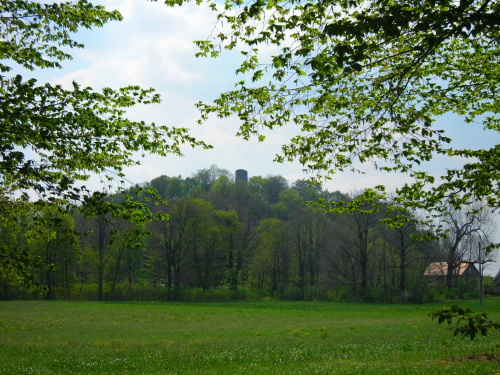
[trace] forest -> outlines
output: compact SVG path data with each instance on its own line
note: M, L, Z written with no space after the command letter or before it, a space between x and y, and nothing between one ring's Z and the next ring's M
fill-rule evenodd
M0 299L34 298L90 300L166 300L189 301L243 299L263 299L386 302L413 302L430 301L440 297L477 298L478 279L459 279L454 272L451 279L425 276L425 271L431 262L450 262L453 269L462 261L477 262L477 235L491 232L491 217L482 210L458 211L451 209L441 221L450 235L446 238L433 238L431 229L422 225L416 213L404 212L406 219L398 226L389 226L383 221L395 211L386 211L381 201L377 210L360 208L348 213L327 212L310 202L348 202L361 192L324 191L321 186L302 179L291 183L281 176L253 176L246 180L236 182L233 173L214 165L185 178L178 176L161 176L121 193L107 195L105 201L123 204L127 199L147 205L153 214L153 220L144 224L126 218L116 219L107 211L85 214L84 206L75 211L52 209L39 211L26 202L23 209L17 208L15 219L0 228L0 239L12 253L30 253L38 261L31 271L45 291L43 295L33 295L27 287L17 286L10 280L0 279ZM491 280L486 279L485 287L491 289Z

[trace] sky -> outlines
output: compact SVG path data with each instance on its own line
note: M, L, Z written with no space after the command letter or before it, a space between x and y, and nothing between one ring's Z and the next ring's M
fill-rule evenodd
M246 169L250 176L281 175L291 182L309 176L298 162L273 163L275 156L293 133L293 128L278 129L266 133L266 140L260 143L255 139L247 141L235 136L238 129L238 119L211 119L202 126L197 125L198 113L194 103L201 101L210 102L222 92L233 89L237 78L234 73L240 62L240 55L236 53L224 53L216 59L194 57L197 49L193 41L207 39L215 24L215 14L204 4L200 6L190 3L172 9L161 2L151 2L143 0L105 0L100 3L111 9L118 9L124 17L123 22L110 22L103 27L79 32L74 38L85 44L85 49L72 50L73 60L64 62L62 70L46 70L38 72L40 79L70 87L72 81L98 89L105 87L116 88L133 84L155 88L161 95L163 103L135 108L128 113L132 119L172 126L189 128L192 135L215 147L211 150L184 148L182 158L171 156L164 158L152 155L141 160L142 166L126 168L125 173L130 181L137 183L148 181L161 175L189 177L197 171L215 165L233 172L237 169ZM377 172L372 171L364 175L349 173L338 174L323 184L326 189L351 192L384 183L390 192L408 179L402 174ZM450 130L452 138L460 142L491 143L493 135L498 141L498 133L487 133L480 129L471 132L461 119L448 116L437 124ZM443 171L444 160L437 160L428 166L430 170ZM263 51L269 54L273 51Z
M70 87L72 81L98 89L105 87L116 88L136 84L146 88L153 87L161 94L162 103L132 109L129 113L130 118L164 125L189 128L192 136L215 147L211 150L185 148L183 157L169 156L165 158L152 155L140 160L142 165L126 168L124 172L128 180L134 183L146 182L161 175L189 177L201 169L215 165L233 172L237 169L246 169L250 176L282 175L290 182L309 176L298 162L274 163L273 159L292 134L293 129L286 128L266 133L266 140L260 143L255 139L247 141L235 136L238 129L238 119L211 119L202 126L197 125L198 114L195 104L200 101L211 102L222 92L233 89L237 78L234 73L240 62L240 55L236 53L223 53L218 59L196 58L197 46L192 42L208 38L215 25L215 15L205 4L198 6L192 3L173 8L168 7L161 2L151 2L143 0L104 0L100 2L109 9L118 9L124 17L123 22L111 22L100 28L82 31L75 35L76 40L85 44L85 49L72 50L73 60L64 62L61 70L43 70L35 73L39 80ZM393 173L369 172L363 175L350 173L337 174L322 186L332 191L352 192L383 183L389 192L409 180L406 176ZM436 125L445 129L457 145L486 147L500 142L498 133L486 132L477 126L473 129L457 116L447 116L437 120ZM461 160L436 159L427 167L437 174L444 172L444 166L460 165ZM99 179L94 177L88 187L98 187ZM271 50L264 53L272 54Z

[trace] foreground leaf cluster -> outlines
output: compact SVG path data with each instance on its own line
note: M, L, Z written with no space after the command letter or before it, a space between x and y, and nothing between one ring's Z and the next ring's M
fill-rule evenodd
M485 337L489 329L493 329L497 330L500 329L500 324L493 321L488 318L486 313L483 312L475 314L470 308L464 309L455 305L450 308L445 307L437 310L428 315L433 319L437 319L439 324L446 322L450 325L456 319L456 327L454 330L454 336L460 335L463 337L468 337L473 341L478 333Z

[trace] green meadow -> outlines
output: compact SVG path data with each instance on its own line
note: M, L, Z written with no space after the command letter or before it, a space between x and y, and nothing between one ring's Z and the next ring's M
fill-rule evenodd
M443 303L412 305L390 305L272 301L213 303L126 303L39 301L0 301L0 374L486 374L493 375L500 371L500 363L487 355L500 340L498 331L472 341L455 337L447 328L430 319L428 313L442 307ZM500 320L500 299L487 299L482 309L473 301L458 303L477 311L486 311L493 319Z

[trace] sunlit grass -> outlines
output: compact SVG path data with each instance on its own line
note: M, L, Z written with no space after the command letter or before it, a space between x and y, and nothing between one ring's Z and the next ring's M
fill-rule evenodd
M409 305L388 305L288 302L183 303L121 303L18 301L14 302L0 302L0 374L265 374L494 374L500 367L498 362L478 357L468 358L473 354L489 352L499 341L499 333L494 332L485 338L481 337L473 341L453 337L452 333L428 318L427 314L443 304ZM489 312L491 317L500 320L500 299L488 299L481 310ZM460 304L480 311L475 301Z

